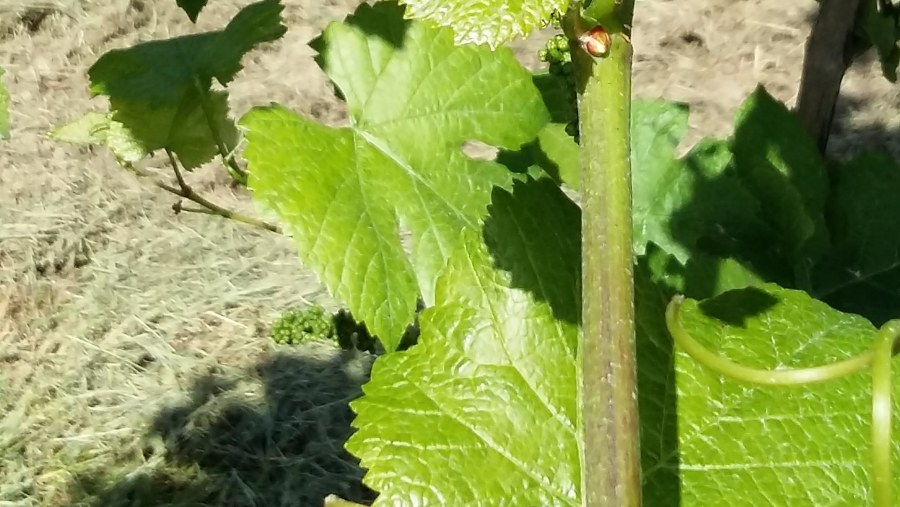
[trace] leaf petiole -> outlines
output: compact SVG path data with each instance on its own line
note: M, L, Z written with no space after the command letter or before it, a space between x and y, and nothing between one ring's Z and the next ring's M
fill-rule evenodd
M238 165L233 155L233 150L228 148L225 144L224 139L216 124L215 119L214 108L208 95L209 89L202 84L199 79L194 77L194 85L200 99L200 104L209 127L212 136L222 161L232 178L241 185L246 186L248 181L248 172Z

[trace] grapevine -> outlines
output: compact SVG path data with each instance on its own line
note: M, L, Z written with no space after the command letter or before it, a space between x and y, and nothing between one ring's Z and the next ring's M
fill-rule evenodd
M458 8L465 1L411 0L366 3L344 21L331 23L310 45L350 115L346 127L329 126L277 104L253 108L234 123L223 88L236 76L244 53L283 34L279 0L263 0L247 8L223 31L112 52L91 69L92 90L110 97L110 113L98 113L56 136L106 146L135 174L155 178L150 153L166 153L174 183L154 179L156 186L201 207L173 206L173 210L215 214L292 235L304 263L346 308L333 313L318 305L287 312L272 325L271 338L282 345L328 340L343 348L378 352L364 395L352 403L357 431L346 446L367 470L366 485L380 493L375 505L544 505L597 506L767 504L771 490L790 498L806 493L812 502L857 505L871 492L878 507L892 505L896 470L891 467L891 359L899 331L900 293L878 289L897 283L898 165L887 156L870 156L830 166L791 111L760 88L742 106L732 137L704 140L682 158L675 153L688 126L686 107L661 100L631 100L631 0L525 1L516 23L503 27L508 2L484 0L484 18ZM283 224L278 226L238 215L201 197L188 186L183 174L215 159ZM890 68L900 61L896 19L883 2L869 1L861 26ZM559 30L537 54L549 73L535 76L497 46L548 21ZM535 159L522 167L466 157L458 147L472 140ZM804 361L800 353L841 358L863 332L875 337L875 347L844 361ZM161 58L181 64L172 72L135 74ZM760 289L745 307L724 296L749 287ZM766 391L761 386L804 385L840 378L842 384ZM458 474L459 463L481 462L489 474ZM737 343L742 354L719 356L705 339L715 336L724 353ZM816 452L829 460L801 468L795 464ZM765 425L777 400L779 425ZM837 426L829 419L838 409L848 422ZM863 438L873 453L860 457ZM828 475L820 485L810 473Z
M335 335L335 326L332 318L321 305L314 305L308 308L286 312L280 317L272 327L271 335L276 343L295 345L306 343L311 341L332 339Z

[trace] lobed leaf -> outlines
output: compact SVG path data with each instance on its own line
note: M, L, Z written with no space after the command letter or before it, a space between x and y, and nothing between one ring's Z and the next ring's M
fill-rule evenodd
M683 263L700 250L700 244L716 244L720 250L737 250L728 244L738 241L745 245L770 237L771 231L762 219L762 206L736 176L731 166L733 154L727 143L721 141L703 140L682 159L675 159L675 151L687 126L687 107L663 101L634 102L634 104L632 135L634 233L635 249L638 254L644 253L646 243L654 243Z
M409 350L378 358L362 398L354 402L356 432L347 445L369 471L365 483L381 493L375 505L579 505L579 457L577 316L559 310L578 307L579 210L548 179L516 183L512 193L497 189L481 240L470 230L438 280L437 305L422 312L420 343ZM871 377L865 373L821 384L788 388L757 387L719 377L673 346L663 318L670 292L651 281L650 258L644 257L636 272L639 396L645 503L649 505L780 505L786 497L805 505L865 505L869 494L869 431L871 404ZM840 360L867 349L876 330L864 318L837 312L803 292L759 284L700 302L688 301L682 309L683 326L708 347L740 363L762 368L813 366ZM474 462L491 474L470 474Z
M828 233L823 219L828 185L823 161L815 146L792 113L760 88L740 107L734 136L727 142L710 140L701 141L682 159L674 159L674 151L686 127L687 111L682 107L662 102L635 102L632 128L635 229L635 249L640 255L648 243L653 243L674 257L673 272L691 279L684 282L691 296L710 297L739 280L757 278L789 286L810 287L810 268L828 247ZM704 282L702 272L709 273ZM719 283L727 277L731 282Z
M828 236L824 220L824 211L828 190L828 179L823 159L815 144L794 114L769 94L760 86L742 105L737 116L735 131L731 145L736 173L747 188L763 206L761 212L776 234L775 240L786 248L787 253L794 261L800 286L809 286L804 272L828 245Z
M319 51L318 61L347 101L351 126L344 128L327 127L277 106L253 109L240 122L247 130L250 185L258 202L276 212L296 241L303 263L315 270L324 283L391 351L397 346L405 327L412 322L419 294L428 306L434 303L434 280L460 242L463 231L479 229L493 186L509 186L513 176L500 164L467 158L459 148L471 139L512 149L533 138L549 117L529 74L506 49L491 53L486 47L455 46L450 31L403 19L402 7L390 2L372 6L364 5L343 23L332 23L312 45ZM410 231L410 255L403 249L402 232Z
M528 36L533 30L547 25L552 13L565 11L568 6L568 0L402 0L407 6L407 14L410 18L428 20L442 26L451 27L455 34L455 41L460 44L472 43L489 45L493 49L516 38Z
M88 71L92 93L108 95L114 120L121 123L147 153L160 149L172 150L189 170L211 159L218 151L217 141L221 140L229 151L236 147L237 130L228 116L227 98L224 92L211 92L213 79L226 86L241 69L240 61L244 54L260 44L278 39L285 33L280 14L283 8L278 0L263 0L243 8L223 30L144 43L125 49L111 51L103 55Z
M688 111L686 106L660 100L635 100L632 104L632 159L634 248L637 255L645 254L648 243L653 243L673 256L680 269L689 263L691 271L703 270L711 275L710 282L715 285L717 266L724 267L718 259L727 257L729 266L778 281L789 281L794 273L782 273L782 266L792 264L793 258L780 243L776 227L770 224L762 209L768 197L755 195L736 172L730 142L703 140L681 159L674 155L687 127ZM534 80L554 118L538 134L537 139L518 152L502 152L497 159L514 171L525 173L530 166L537 166L553 178L575 189L580 187L579 147L565 132L565 124L575 118L564 97L562 80L550 75L537 75ZM706 297L714 295L706 289L690 295Z
M370 382L364 386L364 396L351 404L357 415L353 425L359 429L346 444L368 471L364 482L380 493L374 506L401 505L465 505L469 506L580 505L580 468L577 347L578 329L570 312L579 305L579 210L550 180L528 180L516 184L513 191L496 190L482 239L476 230L463 231L464 239L458 245L438 283L437 305L422 312L420 343L406 351L381 356L374 365Z

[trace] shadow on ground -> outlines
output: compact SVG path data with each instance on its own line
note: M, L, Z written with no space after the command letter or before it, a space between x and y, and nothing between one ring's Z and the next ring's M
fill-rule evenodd
M371 361L367 355L351 352L335 353L323 359L284 353L277 354L257 365L245 378L212 373L196 381L184 403L162 409L152 423L148 445L144 450L145 464L117 474L115 479L104 476L81 476L75 479L72 490L73 506L95 507L226 506L230 507L269 506L313 507L322 505L324 497L332 493L351 500L367 503L374 499L374 494L361 484L363 473L355 459L342 446L351 433L352 413L347 403L361 394L360 387L367 377Z

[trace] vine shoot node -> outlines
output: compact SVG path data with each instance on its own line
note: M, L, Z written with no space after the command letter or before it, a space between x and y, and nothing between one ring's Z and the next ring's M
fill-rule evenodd
M608 31L603 27L598 25L585 32L579 37L579 41L583 49L594 58L605 58L609 54L612 44L612 40Z

